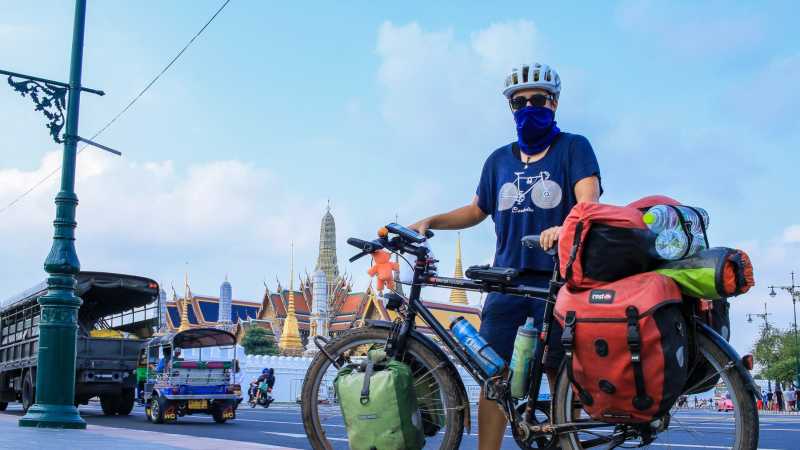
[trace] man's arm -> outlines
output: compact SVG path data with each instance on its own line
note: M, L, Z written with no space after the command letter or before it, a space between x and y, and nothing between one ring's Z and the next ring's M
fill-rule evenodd
M409 226L409 228L413 229L424 235L428 229L434 229L451 230L469 228L483 221L487 216L478 205L478 197L475 196L471 204L451 211L446 213L435 215L419 221Z
M597 203L599 201L600 193L600 183L597 176L589 176L591 177L584 178L580 180L575 184L574 191L577 202Z

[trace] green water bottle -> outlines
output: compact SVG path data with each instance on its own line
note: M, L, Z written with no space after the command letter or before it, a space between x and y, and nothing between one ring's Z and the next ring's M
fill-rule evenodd
M528 395L528 381L530 373L530 368L537 341L537 337L539 330L535 327L533 318L529 317L524 325L519 327L514 343L514 347L511 360L510 368L512 372L511 383L511 396L516 399L521 399Z

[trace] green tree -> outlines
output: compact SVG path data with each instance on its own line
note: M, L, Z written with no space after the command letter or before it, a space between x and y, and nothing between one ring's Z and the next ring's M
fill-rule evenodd
M275 343L275 338L273 333L260 327L249 327L246 331L241 343L245 351L245 354L252 355L278 355L279 353L278 349Z
M759 338L756 342L753 351L754 360L762 367L757 377L764 379L773 380L782 384L793 383L795 379L798 348L795 343L794 330L782 330L771 327L762 327Z

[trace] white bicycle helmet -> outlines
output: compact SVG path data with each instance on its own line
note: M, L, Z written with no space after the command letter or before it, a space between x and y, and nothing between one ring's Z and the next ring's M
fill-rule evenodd
M561 88L561 81L557 71L553 68L545 64L535 63L529 65L522 65L512 70L511 74L506 77L503 95L509 98L516 92L523 89L538 88L546 90L554 95L558 99Z

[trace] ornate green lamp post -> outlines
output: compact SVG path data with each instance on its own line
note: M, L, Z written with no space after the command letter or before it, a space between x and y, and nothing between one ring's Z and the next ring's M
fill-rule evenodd
M50 122L46 125L55 141L65 143L60 190L56 196L56 215L52 248L43 265L48 275L48 293L39 299L41 308L36 386L36 402L19 421L20 426L71 428L85 428L86 424L81 418L74 403L77 324L77 313L82 301L75 295L76 277L81 267L74 246L76 228L75 213L78 200L74 191L77 142L83 141L118 154L119 153L78 136L78 123L81 90L103 96L103 92L81 87L81 79L86 0L76 0L69 84L1 70L0 74L8 75L8 83L23 96L29 96ZM61 136L64 121L63 106L68 92L68 99L65 134Z

